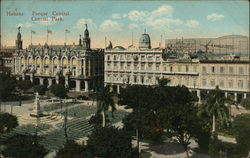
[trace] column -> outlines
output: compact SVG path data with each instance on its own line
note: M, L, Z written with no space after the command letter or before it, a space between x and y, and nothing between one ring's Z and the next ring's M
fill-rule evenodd
M69 85L69 76L67 74L65 77L65 87L68 87Z
M117 94L120 94L120 87L121 86L117 85Z
M86 58L84 58L83 61L82 65L83 69L83 74L82 74L85 78L86 74L85 72L86 66Z
M199 89L197 89L197 91L198 103L201 103L201 94L199 93L201 93Z
M52 86L52 79L50 77L48 80L48 87Z
M237 101L237 93L235 92L234 95L234 99L236 103Z
M56 84L59 84L59 75L56 75Z
M228 95L228 92L225 92L225 96L227 99Z
M81 90L80 87L80 83L81 81L80 80L76 80L76 91L80 91Z
M244 93L244 97L242 98L246 99L247 97L247 93Z
M34 75L32 74L30 74L30 80L32 84L34 81Z
M89 91L88 82L89 81L85 81L85 92L88 92Z
M25 80L25 75L26 74L22 73L22 80Z
M89 76L92 76L91 72L92 74L91 70L92 66L91 65L91 58L89 58Z
M39 78L40 85L43 85L43 82L44 78Z

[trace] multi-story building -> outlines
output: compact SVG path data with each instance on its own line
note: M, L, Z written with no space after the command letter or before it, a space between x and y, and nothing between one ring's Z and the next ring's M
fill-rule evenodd
M12 73L21 79L26 80L30 80L36 84L44 84L50 86L53 84L58 83L63 84L70 89L74 89L77 91L83 91L87 92L91 90L97 90L101 88L103 84L103 69L104 71L103 60L104 62L103 56L104 52L100 49L96 49L94 50L90 48L90 41L89 32L86 26L83 39L79 38L79 45L63 46L48 46L45 42L45 46L31 46L27 49L22 49L22 41L21 37L20 28L17 35L16 46L16 50L13 56L13 62Z
M225 91L226 96L230 95L234 95L235 101L239 102L243 99L241 98L247 98L245 97L249 96L250 90L250 62L248 61L232 61L234 60L228 61L230 60L224 61L218 61L209 60L205 61L200 61L199 72L199 80L200 84L199 89L200 89L202 94L201 96L204 97L208 91L213 89L218 85L221 90Z
M2 48L4 49L0 49L0 73L9 73L11 72L12 64L12 57L15 50L15 49L8 48L8 49L6 48Z
M117 46L113 48L109 47L105 50L105 66L104 77L105 75L104 84L107 85L111 85L115 91L119 92L121 87L123 87L129 84L152 85L156 85L159 78L166 78L170 79L170 86L180 85L184 85L197 94L200 99L203 100L208 91L214 89L218 85L225 93L227 95L232 93L236 96L235 99L239 102L242 98L246 98L249 93L249 61L226 61L222 60L218 61L200 61L197 59L192 59L187 56L182 58L170 58L171 55L166 55L167 50L159 48L152 49L151 46L149 34L143 33L139 42L139 48L132 45L126 49L120 46Z

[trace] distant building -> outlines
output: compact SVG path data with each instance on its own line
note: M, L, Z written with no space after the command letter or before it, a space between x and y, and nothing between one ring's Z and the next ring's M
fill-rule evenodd
M12 48L6 49L8 48L2 48L4 49L0 49L0 73L7 73L9 72L10 74L12 67L12 57L15 51L15 49L10 49Z
M17 36L16 45L16 50L13 56L12 73L20 79L26 80L30 80L36 84L41 84L50 86L55 83L59 84L63 84L71 90L82 91L88 92L97 90L102 88L103 82L103 72L104 68L103 63L104 59L103 58L104 52L100 49L93 50L90 46L90 41L89 32L87 26L84 32L84 36L81 40L81 35L80 37L78 45L65 46L50 46L46 43L42 47L41 45L35 46L31 46L27 49L22 49L22 41L21 37L20 28Z
M187 53L180 57L171 49L151 48L150 36L144 32L139 41L139 48L132 45L126 49L122 46L118 46L105 50L105 59L104 82L105 86L109 85L112 86L113 90L119 93L121 88L130 85L155 85L158 83L158 79L163 78L171 79L170 86L180 85L184 85L199 96L200 100L204 100L206 95L210 90L215 89L217 84L225 93L225 95L232 94L236 96L235 99L239 102L249 94L249 80L249 61L233 60L235 59L227 60L204 60L192 59ZM231 81L233 78L233 86L231 86ZM210 72L212 68L215 72ZM234 70L230 70L232 66ZM207 69L206 73L204 69Z

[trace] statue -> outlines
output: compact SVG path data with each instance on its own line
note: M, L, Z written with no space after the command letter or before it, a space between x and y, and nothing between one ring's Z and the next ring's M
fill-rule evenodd
M39 96L38 92L36 92L35 100L32 112L30 115L30 116L35 117L39 117L43 116L43 115L40 108L40 101L38 96Z

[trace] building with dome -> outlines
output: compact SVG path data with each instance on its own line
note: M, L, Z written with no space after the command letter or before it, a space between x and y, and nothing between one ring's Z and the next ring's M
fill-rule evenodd
M250 88L249 61L221 60L205 60L207 59L200 60L197 58L192 58L187 54L181 57L172 51L165 48L152 48L151 43L150 36L144 32L139 39L139 47L131 45L126 49L120 45L113 48L105 49L104 58L104 63L105 67L104 74L104 84L111 86L113 90L119 93L121 88L125 87L128 85L155 85L158 83L158 79L162 78L166 78L170 79L170 86L183 85L187 87L200 98L200 101L205 99L206 96L210 90L215 89L216 85L217 85L224 91L226 96L231 95L235 96L235 101L239 102L244 98L249 97Z
M104 51L101 49L91 49L91 42L88 29L86 24L83 38L80 37L78 45L54 45L50 46L46 43L43 45L30 45L28 49L22 49L22 41L21 37L20 28L18 28L18 32L17 36L15 53L13 54L12 65L12 73L18 78L24 80L31 80L33 83L47 85L48 87L55 83L59 84L63 84L71 90L74 90L78 92L83 92L96 91L102 88L104 79L103 76L104 64L103 66L104 56Z

